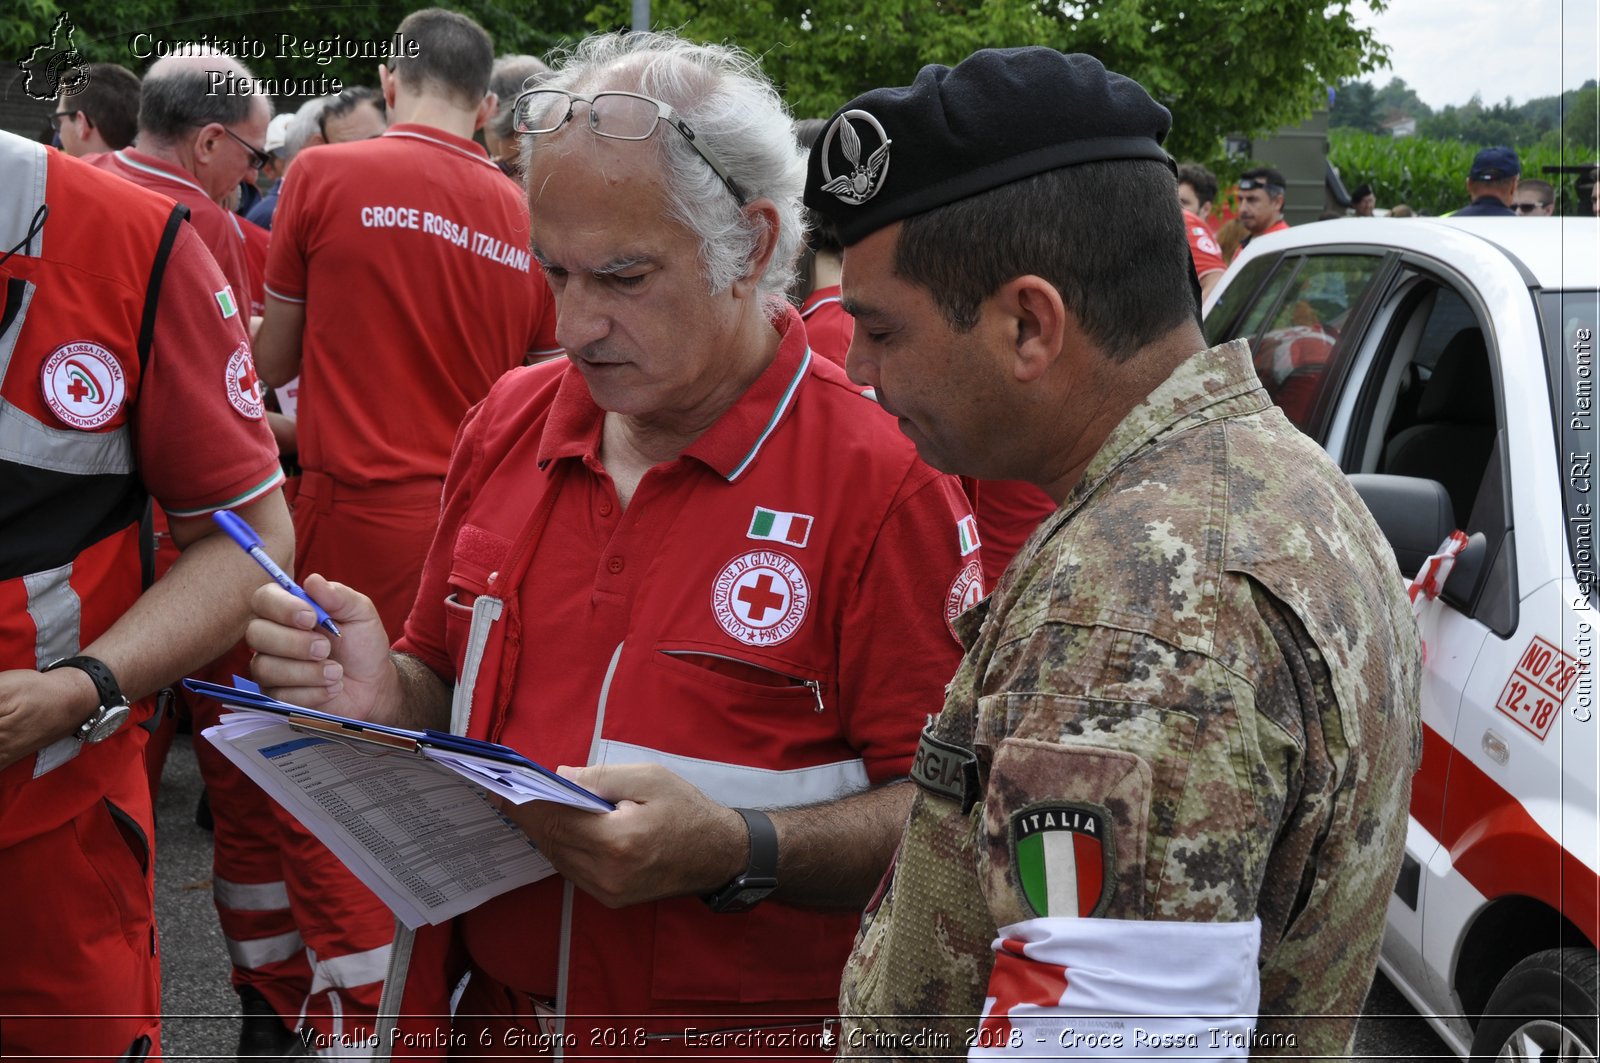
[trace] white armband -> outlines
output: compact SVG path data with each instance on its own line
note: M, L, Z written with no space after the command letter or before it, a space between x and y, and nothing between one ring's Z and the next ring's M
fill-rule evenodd
M1034 919L1002 927L992 946L996 954L982 1020L968 1059L1062 1058L1223 1060L1248 1058L1259 1005L1260 919L1230 923L1198 923L1057 917Z

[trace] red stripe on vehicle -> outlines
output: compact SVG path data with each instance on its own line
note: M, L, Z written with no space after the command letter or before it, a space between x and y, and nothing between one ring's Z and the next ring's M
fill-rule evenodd
M1594 942L1600 942L1600 877L1540 826L1510 792L1425 724L1423 764L1413 782L1412 816L1447 848L1455 869L1489 900L1514 894L1534 898L1561 912Z

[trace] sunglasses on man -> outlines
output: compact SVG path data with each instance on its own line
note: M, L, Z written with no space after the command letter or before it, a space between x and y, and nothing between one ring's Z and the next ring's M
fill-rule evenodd
M67 119L74 117L82 113L81 109L76 109L72 110L54 112L50 116L50 123L53 130L59 133L63 123Z
M1517 202L1512 204L1512 209L1519 214L1527 214L1549 209L1552 204L1546 203L1539 203Z
M272 156L260 149L255 148L241 137L224 127L223 131L244 147L250 158L251 167L258 170L264 169L272 160Z

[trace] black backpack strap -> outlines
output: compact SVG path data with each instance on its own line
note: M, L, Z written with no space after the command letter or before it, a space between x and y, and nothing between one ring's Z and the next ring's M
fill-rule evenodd
M142 389L153 340L160 291L169 257L181 227L189 216L189 209L181 204L174 204L163 231L154 259L148 284L137 346L140 369L140 385ZM142 588L148 589L155 582L155 553L156 547L151 500L147 496L140 522L139 539Z

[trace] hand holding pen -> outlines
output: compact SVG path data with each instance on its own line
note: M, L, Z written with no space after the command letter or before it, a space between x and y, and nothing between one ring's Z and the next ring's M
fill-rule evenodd
M214 520L278 585L312 607L318 623L336 636L341 636L340 632L325 610L304 591L263 549L259 536L249 524L231 511L219 510L212 514Z

